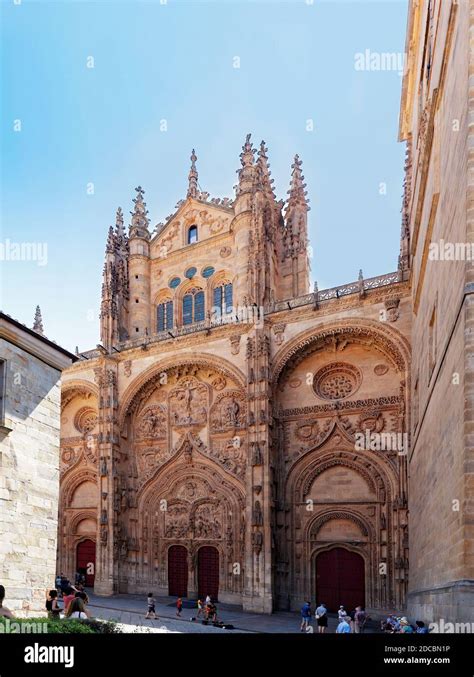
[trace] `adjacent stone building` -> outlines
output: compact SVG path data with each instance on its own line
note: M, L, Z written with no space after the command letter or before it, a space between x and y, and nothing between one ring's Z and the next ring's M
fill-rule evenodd
M18 616L44 613L45 591L55 584L56 566L59 482L60 379L62 370L70 365L77 358L43 336L41 318L37 308L34 331L0 312L0 581L6 588L9 608Z
M474 366L473 358L474 300L473 236L474 232L474 88L474 3L470 0L419 0L410 2L406 48L407 67L403 82L399 138L407 144L407 171L403 213L405 240L410 244L405 253L409 259L412 306L412 405L411 446L409 459L410 555L410 577L408 608L410 615L436 621L472 621L474 598Z
M130 226L126 234L121 208L108 234L102 287L101 343L66 371L62 388L61 485L58 567L71 575L80 568L98 593L131 592L195 596L207 594L257 612L299 608L305 598L326 602L329 606L365 604L372 611L404 607L408 580L407 458L409 421L411 306L406 238L402 238L400 267L392 273L331 289L309 292L307 202L301 160L295 156L286 203L274 196L265 143L254 149L249 134L242 148L235 198L216 199L198 189L197 156L192 152L187 193L167 220L152 231L142 189L137 187Z

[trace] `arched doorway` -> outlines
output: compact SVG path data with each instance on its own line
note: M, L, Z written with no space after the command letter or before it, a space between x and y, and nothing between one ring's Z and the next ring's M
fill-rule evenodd
M85 583L87 587L94 587L95 573L96 547L95 542L89 539L87 539L80 542L77 547L76 568L77 572L85 575L86 583Z
M347 611L353 610L358 605L365 606L365 567L363 558L358 554L341 547L336 547L318 554L316 561L316 604L324 603L331 612L337 611L340 605L344 605Z
M218 600L219 580L219 553L216 547L209 546L202 546L198 552L198 592L200 599L204 598L209 594L214 602Z
M170 596L187 597L188 573L188 553L186 547L180 545L170 546L168 553L168 593Z

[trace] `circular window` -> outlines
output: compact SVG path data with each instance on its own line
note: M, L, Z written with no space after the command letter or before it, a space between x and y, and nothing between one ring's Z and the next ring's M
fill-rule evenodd
M203 268L201 275L203 276L201 277L207 278L211 277L214 273L215 272L215 268L211 266L210 266Z
M197 271L196 267L192 267L188 269L187 269L185 273L185 277L189 279L191 279L195 276Z
M76 414L74 420L74 425L76 429L80 432L84 434L91 432L95 427L98 421L97 412L93 408L89 407L82 407Z
M171 279L169 283L169 287L174 289L175 288L179 285L181 281L179 277L175 277Z
M353 365L346 363L332 363L322 368L314 375L313 384L314 391L320 398L328 400L337 400L346 398L356 392L360 385L362 379L360 371Z

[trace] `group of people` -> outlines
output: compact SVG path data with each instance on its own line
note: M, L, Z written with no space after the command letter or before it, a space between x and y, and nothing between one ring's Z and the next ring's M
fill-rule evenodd
M342 604L338 611L338 625L336 631L337 634L353 633L363 633L369 617L361 606L357 606L352 612L348 613ZM326 605L321 602L315 611L315 618L319 633L324 634L328 625L328 614ZM311 603L307 601L301 609L301 624L300 628L301 632L308 632L311 625L312 616Z
M348 614L343 605L340 605L338 612L338 622L336 634L357 633L355 634L363 633L367 623L371 619L360 605ZM390 614L386 619L381 621L381 630L386 633L392 634L397 633L410 633L425 634L429 633L429 629L423 621L418 620L412 625L405 616L399 617L394 614ZM322 603L315 609L315 617L319 633L324 633L328 625L327 606ZM311 603L306 601L301 610L301 624L300 628L301 632L308 632L311 625L312 617Z
M90 611L86 608L89 601L87 594L82 590L76 588L68 584L63 590L55 588L48 591L46 598L45 607L48 617L52 619L67 618L84 620L91 617ZM0 617L13 618L13 614L8 608L3 605L6 593L4 585L0 585ZM62 606L59 604L62 599Z
M417 620L414 625L410 623L406 616L398 617L394 614L390 614L386 619L381 621L381 630L388 634L403 633L414 634L428 634L430 630L423 621Z
M72 585L65 575L62 573L56 576L55 585L56 587L48 592L45 605L49 618L67 618L83 620L91 617L91 614L87 607L89 600L88 596L84 589L85 578L81 574L77 573L75 577L75 585ZM62 606L59 605L62 600Z
M200 599L197 600L197 607L198 611L197 616L192 618L191 620L195 621L200 618L205 621L217 622L217 607L212 601L210 595L207 595L204 602ZM156 619L159 617L156 613L156 602L152 592L149 592L147 598L147 611L145 615L145 619ZM178 597L176 604L176 616L181 617L183 606L183 601L181 597Z

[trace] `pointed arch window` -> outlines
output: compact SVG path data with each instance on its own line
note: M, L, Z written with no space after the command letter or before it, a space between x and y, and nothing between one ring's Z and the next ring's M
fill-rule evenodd
M193 288L184 294L182 305L183 325L189 325L198 322L204 321L205 315L205 298L204 293L201 289Z
M187 244L192 244L197 242L198 240L198 229L197 225L191 225L188 230L187 240Z
M157 305L157 331L160 332L167 330L172 329L173 325L173 301L169 300L165 301Z
M223 282L213 289L213 314L215 319L219 319L223 316L227 315L232 312L233 304L233 287L232 283L227 282Z

